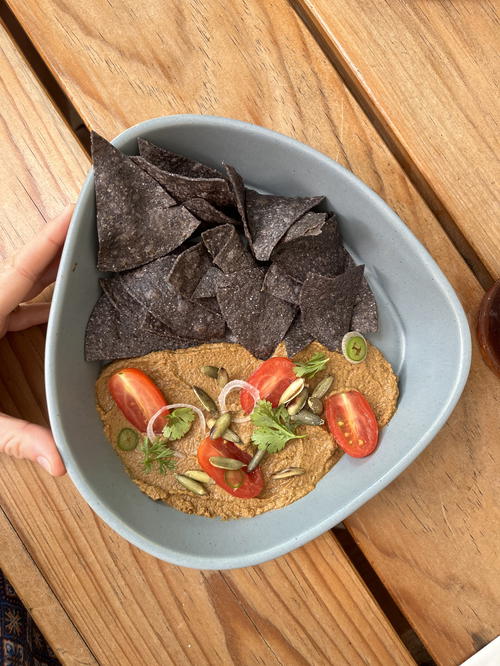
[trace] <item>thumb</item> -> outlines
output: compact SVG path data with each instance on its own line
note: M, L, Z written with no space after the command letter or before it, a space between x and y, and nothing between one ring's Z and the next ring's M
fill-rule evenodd
M66 473L64 464L58 451L51 433L47 428L29 423L26 421L0 414L0 453L5 453L16 458L28 459L41 465L46 471L55 476L60 476Z

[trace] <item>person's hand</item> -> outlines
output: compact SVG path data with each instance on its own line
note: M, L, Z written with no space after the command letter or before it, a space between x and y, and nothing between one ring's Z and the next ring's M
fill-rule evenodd
M61 250L65 240L73 209L69 205L62 214L47 224L27 246L5 263L0 272L0 337L11 331L19 331L47 321L50 307L50 303L26 303L54 281L57 273ZM66 470L50 431L46 428L0 413L0 452L19 458L24 458L37 462L47 471L55 476L63 475Z

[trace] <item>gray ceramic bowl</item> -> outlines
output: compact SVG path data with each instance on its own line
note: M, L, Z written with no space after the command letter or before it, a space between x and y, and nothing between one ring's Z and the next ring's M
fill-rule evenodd
M383 432L377 452L365 459L343 458L306 497L285 508L248 519L227 522L183 514L142 494L126 475L119 460L104 437L94 403L94 384L100 369L99 363L85 363L83 354L85 325L99 292L96 253L94 182L92 170L85 181L71 224L54 293L46 347L46 382L49 413L54 435L72 480L96 513L128 541L157 557L179 565L205 569L241 567L256 564L286 553L330 529L385 487L415 459L445 423L462 391L470 366L470 333L462 307L436 263L399 218L374 192L336 162L295 140L256 126L218 117L183 115L149 120L127 130L112 143L129 154L136 154L138 136L216 167L223 161L235 165L249 186L283 195L328 195L328 206L338 212L346 245L356 259L366 264L366 273L377 298L380 314L380 331L369 339L383 351L400 377L399 409Z

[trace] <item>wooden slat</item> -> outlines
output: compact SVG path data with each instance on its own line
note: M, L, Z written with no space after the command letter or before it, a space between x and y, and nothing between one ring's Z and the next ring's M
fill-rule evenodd
M2 185L2 197L0 205L0 258L4 258L31 238L42 225L68 202L76 198L88 159L33 77L26 64L0 25L0 137L3 158L0 162L0 181ZM3 509L3 493L0 492L0 564L40 628L64 663L71 665L91 665L97 662L33 560L33 553L27 550ZM12 344L28 350L17 361L7 340L0 341L0 409L14 415L20 415L38 423L43 423L45 410L43 394L43 355L44 335L39 327L9 338ZM16 373L12 369L22 362L31 385L23 384L20 390L24 392L19 402L15 396ZM7 460L2 457L0 464L1 486L12 482L8 477Z
M436 0L392 0L388 3L377 0L296 0L325 39L332 54L407 161L423 191L429 194L442 219L452 235L460 242L452 227L457 227L493 276L500 277L500 201L498 195L500 142L499 67L498 50L500 27L497 13L499 4L493 0Z
M256 122L304 140L348 166L389 202L433 254L458 292L472 321L482 291L439 225L365 117L308 32L284 1L233 3L211 1L172 3L167 13L162 2L151 2L139 12L132 1L117 4L96 0L89 9L82 0L41 0L34 2L11 0L12 6L87 123L110 138L126 126L152 116L184 111L221 114ZM460 662L474 650L474 637L491 638L500 594L498 576L492 576L497 536L487 527L500 521L494 502L496 480L488 438L498 424L498 411L493 408L497 389L492 376L475 353L473 370L466 394L439 438L403 478L364 508L365 552L401 603L403 609L431 651L443 663ZM469 517L460 507L459 495L465 489L480 496L489 516L477 513L477 527L471 535ZM440 544L438 560L416 545L424 529ZM449 550L440 538L443 527L443 510L438 496L447 509L446 520L458 539L449 538ZM411 574L391 578L399 563L411 561ZM388 511L391 531L377 528L382 511ZM478 547L485 557L482 567L476 567ZM457 587L461 585L462 606L456 604ZM424 511L420 494L429 498ZM464 603L475 611L463 614ZM468 583L474 570L474 584ZM447 474L457 482L452 486Z
M414 664L402 643L349 562L334 536L330 533L292 555L255 569L221 574L183 570L164 564L130 546L96 518L67 478L53 480L31 463L0 457L0 562L65 664L178 664L329 663L333 654L338 664ZM34 193L50 190L59 205L67 191L72 198L89 162L6 35L0 31L0 48L4 56L0 73L2 104L2 142L6 163L15 159L16 174L0 205L0 221L4 208L12 213L0 232L5 237L12 226L18 233L11 249L17 248L42 222L51 207ZM46 422L43 393L43 332L37 328L0 341L0 405L4 410L40 423ZM56 148L49 165L44 151L47 144ZM25 207L26 199L35 201L34 208ZM46 169L33 169L40 163L46 163Z
M97 666L97 662L73 624L69 619L59 601L54 594L14 529L0 506L0 548L1 556L0 561L2 569L11 582L15 581L17 591L32 617L44 634L50 637L52 649L67 666Z

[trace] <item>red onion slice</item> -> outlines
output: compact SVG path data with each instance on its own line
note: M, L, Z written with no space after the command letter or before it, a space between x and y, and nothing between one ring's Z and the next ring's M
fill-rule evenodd
M146 433L149 440L152 441L157 437L154 432L154 424L157 418L167 410L172 410L176 408L186 407L192 409L196 413L200 420L201 429L204 436L206 429L206 425L205 418L201 410L197 407L193 405L185 403L175 403L177 404L172 404L161 407L150 419L147 425L147 429Z
M232 380L225 385L218 398L218 402L222 413L229 411L226 406L226 399L229 393L238 389L248 391L254 400L254 405L260 398L260 394L257 388L248 382L241 380ZM231 419L235 423L242 423L250 421L250 414L243 417L238 417Z

